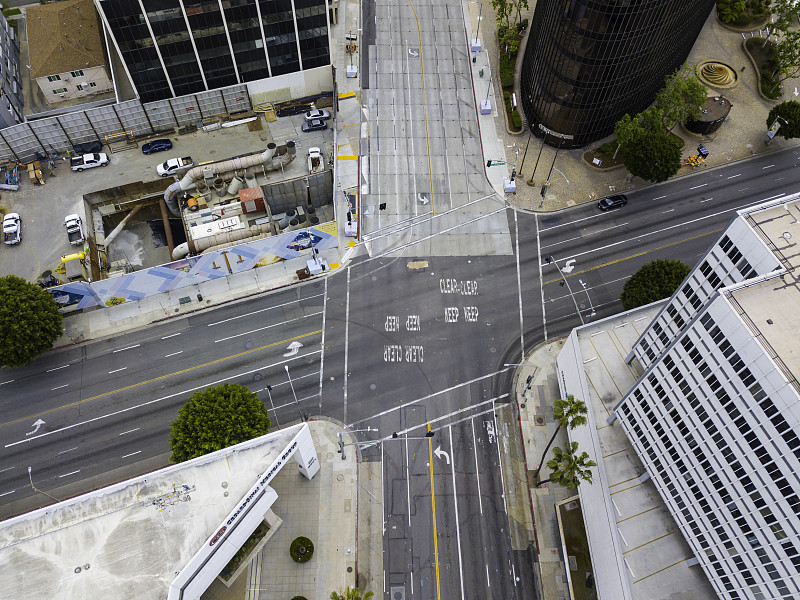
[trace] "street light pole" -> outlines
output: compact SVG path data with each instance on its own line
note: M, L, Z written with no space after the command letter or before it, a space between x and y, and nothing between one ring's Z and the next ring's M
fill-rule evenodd
M59 502L59 500L47 493L35 487L32 480L32 467L28 466L28 472L31 486L34 491L42 494L46 496L56 502Z
M597 314L592 303L589 292L588 291L586 283L581 279L579 279L579 282L582 286L584 291L585 291L591 310L591 315L589 316L593 317Z
M266 387L268 394L273 413L275 417L276 423L277 424L279 429L281 428L279 421L275 408L272 396L271 395L271 389L272 389L271 385L267 384Z
M337 433L338 443L339 447L339 451L342 456L342 460L346 459L344 448L347 444L348 445L373 444L377 442L356 442L344 444L343 435L344 431L342 431ZM367 427L369 428L364 429L348 430L352 433L359 432L369 432L373 431L376 432L380 431L376 428Z
M574 306L577 314L582 324L585 325L585 323L576 301L570 285L562 271L557 262L552 255L548 255L545 260L549 264L553 263L556 267L566 286L573 301Z
M295 403L300 417L302 421L308 421L308 414L301 411L298 399L297 398L291 377L289 373L289 369L288 365L284 365L290 385Z

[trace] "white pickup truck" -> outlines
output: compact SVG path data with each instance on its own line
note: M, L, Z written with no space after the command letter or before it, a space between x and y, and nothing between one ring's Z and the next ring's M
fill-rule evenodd
M2 228L3 230L3 240L6 245L15 245L20 243L21 239L21 220L18 213L9 213L4 216Z
M308 171L310 174L324 171L324 160L319 147L310 147L308 150Z
M70 166L73 171L81 171L99 166L107 166L109 163L109 159L106 153L96 153L92 154L86 154L76 157L70 159Z
M172 158L157 166L157 172L162 177L166 177L170 175L173 175L182 169L185 169L193 166L193 162L191 157L184 157L182 158Z
M86 241L81 219L77 214L71 214L65 217L65 226L70 244L76 246L82 245Z

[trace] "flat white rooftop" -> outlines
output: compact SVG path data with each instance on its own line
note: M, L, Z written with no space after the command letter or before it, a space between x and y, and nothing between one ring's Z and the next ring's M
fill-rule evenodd
M279 458L303 425L297 425L220 451L11 519L0 524L0 596L4 600L56 599L85 600L116 599L165 600L171 583L269 467Z
M619 424L608 422L614 407L640 377L634 366L626 364L625 359L637 339L663 306L663 301L575 329L567 339L557 359L557 369L562 395L571 394L587 403L588 425L568 431L570 441L578 442L580 452L585 450L598 465L593 471L593 484L584 483L578 487L598 597L602 600L673 600L678 597L696 600L713 600L717 597L700 566L691 566L694 556L652 482L638 479L647 472Z

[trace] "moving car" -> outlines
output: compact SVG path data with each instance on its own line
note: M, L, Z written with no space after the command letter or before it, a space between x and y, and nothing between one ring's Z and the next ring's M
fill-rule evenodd
M316 109L318 110L313 110L305 113L305 121L318 120L323 120L328 119L331 117L330 113L326 110Z
M157 152L168 150L173 147L171 140L167 139L157 139L146 143L142 146L142 150L143 154L148 155Z
M314 119L304 122L301 128L303 132L319 131L327 129L327 124L325 120L319 119Z
M598 203L598 208L603 211L606 211L612 209L619 208L627 204L627 197L623 194L617 194L601 199Z

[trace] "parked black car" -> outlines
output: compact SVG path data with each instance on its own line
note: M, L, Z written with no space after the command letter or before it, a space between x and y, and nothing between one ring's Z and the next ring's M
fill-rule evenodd
M619 208L627 204L627 197L623 194L617 194L601 199L598 203L598 208L603 211L606 211L612 209Z
M302 124L301 129L305 132L315 131L319 131L327 129L327 125L326 121L319 119L313 119Z
M168 139L157 139L146 143L142 146L142 150L143 154L148 155L157 152L168 150L173 147L173 143Z

